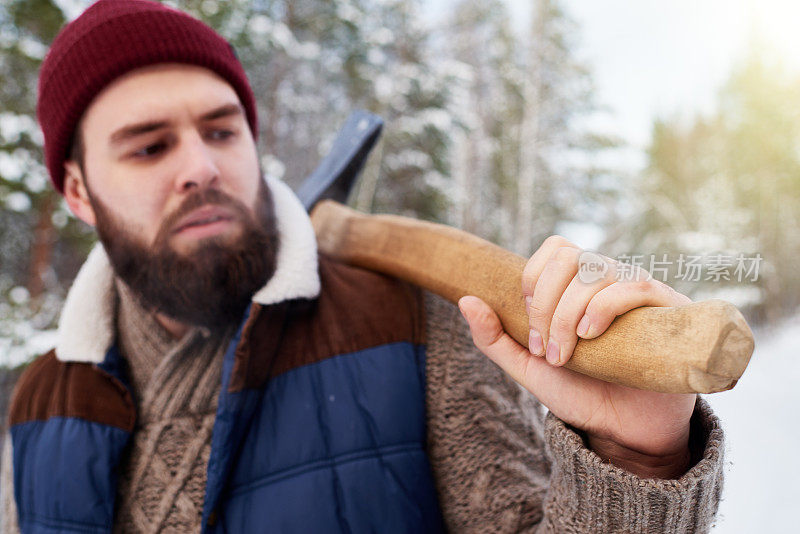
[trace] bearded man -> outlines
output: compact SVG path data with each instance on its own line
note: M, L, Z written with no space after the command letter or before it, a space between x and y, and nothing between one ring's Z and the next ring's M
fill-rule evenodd
M586 285L576 278L579 248L560 237L549 238L530 259L522 281L532 324L530 347L519 346L503 330L495 314L479 299L467 296L459 302L466 324L453 306L404 283L319 256L309 218L292 191L280 181L262 178L256 146L258 127L254 95L233 50L214 30L181 12L147 0L100 0L60 31L41 69L37 113L44 134L46 163L53 182L77 217L96 227L100 242L77 276L61 315L57 348L32 362L17 386L11 407L3 473L3 519L8 531L44 532L683 532L708 530L716 511L722 484L722 432L708 405L693 395L670 395L633 390L575 374L563 368L579 337L596 337L621 313L641 305L681 305L689 300L656 281L630 284L608 278Z

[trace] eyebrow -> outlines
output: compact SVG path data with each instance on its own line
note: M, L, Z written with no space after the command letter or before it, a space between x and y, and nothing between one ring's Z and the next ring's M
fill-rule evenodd
M217 108L201 116L199 120L205 122L228 116L237 115L244 115L244 111L242 106L240 103L232 104L227 104Z
M115 131L110 137L110 144L114 145L119 144L132 138L164 128L170 125L170 121L147 121L124 126ZM202 122L209 122L221 118L236 115L244 115L244 110L240 103L230 103L221 106L201 115L199 120Z

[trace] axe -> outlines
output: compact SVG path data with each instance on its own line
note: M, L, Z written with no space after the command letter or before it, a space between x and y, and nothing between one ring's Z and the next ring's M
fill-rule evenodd
M345 263L387 274L407 281L439 295L455 304L464 295L475 295L488 303L497 314L505 330L520 344L527 346L529 327L521 286L522 273L527 259L471 234L448 226L392 215L372 215L360 213L343 205L371 149L379 137L383 123L380 118L365 112L354 112L341 129L329 153L298 190L298 197L310 213L320 251ZM645 390L673 393L711 393L731 389L744 372L754 349L753 334L736 306L721 300L713 299L676 307L640 307L618 316L603 334L592 340L579 339L566 368L598 379Z

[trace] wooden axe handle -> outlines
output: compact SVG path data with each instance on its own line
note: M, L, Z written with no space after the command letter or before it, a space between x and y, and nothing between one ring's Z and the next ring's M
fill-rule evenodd
M316 206L311 215L320 251L352 265L392 275L438 294L455 304L464 295L475 295L488 303L497 313L505 329L517 341L527 348L529 328L521 286L521 278L526 259L469 233L450 227L399 216L363 214L332 201L323 201ZM732 388L745 370L754 348L753 335L741 314L732 304L719 300L709 300L676 307L640 307L617 317L603 334L592 340L579 339L573 355L565 367L602 380L646 390L675 393L712 393Z

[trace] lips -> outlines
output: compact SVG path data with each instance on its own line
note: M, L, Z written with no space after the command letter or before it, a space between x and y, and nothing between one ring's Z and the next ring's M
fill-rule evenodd
M223 221L230 221L234 219L233 215L227 209L217 206L207 206L193 211L185 217L180 220L176 227L174 233L179 233L186 229L208 225Z

